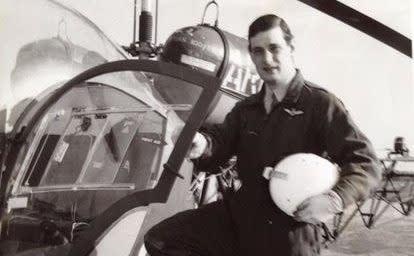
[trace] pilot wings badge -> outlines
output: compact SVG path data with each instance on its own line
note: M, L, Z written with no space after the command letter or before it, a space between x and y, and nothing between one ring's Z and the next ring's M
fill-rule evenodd
M298 110L294 108L290 109L284 108L284 111L288 113L289 115L293 117L296 116L300 115L304 113L302 110Z

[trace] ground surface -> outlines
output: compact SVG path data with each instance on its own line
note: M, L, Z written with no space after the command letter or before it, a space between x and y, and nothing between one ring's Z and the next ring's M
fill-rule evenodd
M414 212L407 216L403 215L394 209L390 207L377 220L374 226L370 229L365 227L359 214L354 217L348 226L334 243L330 245L328 249L323 252L322 256L345 256L349 255L368 256L414 256Z

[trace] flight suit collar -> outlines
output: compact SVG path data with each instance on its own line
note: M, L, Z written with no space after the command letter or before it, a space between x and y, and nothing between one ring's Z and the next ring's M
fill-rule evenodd
M298 70L297 68L296 73L289 86L286 95L283 99L281 103L285 105L290 105L288 106L294 105L298 102L301 92L305 82L303 77L299 69ZM256 94L251 96L245 100L245 103L249 105L263 105L265 94L265 85L263 85L261 90L260 92Z

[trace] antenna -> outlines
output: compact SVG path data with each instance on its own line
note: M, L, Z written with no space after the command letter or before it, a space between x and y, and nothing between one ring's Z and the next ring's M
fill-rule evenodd
M150 3L151 0L142 0L141 4L141 8L139 32L139 42L142 43L151 43L152 41L152 29L153 21L151 12Z
M158 17L159 9L159 2L160 1L156 0L156 5L155 20L155 29L154 38L155 36L154 40L154 44L157 45L157 41L158 29L158 19L159 15Z
M136 41L136 21L137 5L137 0L134 0L134 6L133 21L134 19L133 28L133 38L132 43L135 43Z
M158 14L158 0L145 0L141 0L141 12L139 18L139 42L136 38L137 22L137 0L134 0L134 13L133 36L132 43L128 46L123 46L124 51L125 50L134 57L138 57L144 59L150 58L156 56L161 48L156 46L157 38ZM151 1L156 1L156 6L155 41L155 45L152 40L153 30L153 19L151 11Z

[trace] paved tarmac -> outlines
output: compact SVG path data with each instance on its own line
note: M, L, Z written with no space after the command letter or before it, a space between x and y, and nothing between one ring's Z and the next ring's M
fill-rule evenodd
M340 235L336 241L328 247L328 249L323 251L322 256L347 256L351 255L366 256L414 256L414 211L407 216L403 215L393 208L389 207L377 220L374 226L369 229L365 227L359 213L355 216L347 227ZM381 207L386 205L382 202ZM349 214L351 208L347 213Z

